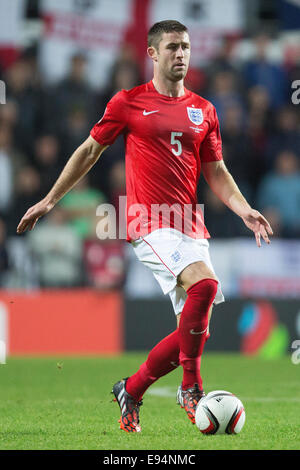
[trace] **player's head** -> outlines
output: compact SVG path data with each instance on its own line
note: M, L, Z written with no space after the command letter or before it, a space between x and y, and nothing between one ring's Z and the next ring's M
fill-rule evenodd
M154 69L158 71L171 81L178 81L184 78L188 69L190 57L190 42L187 27L175 20L166 20L154 24L150 29L148 35L148 47L147 51L154 63Z

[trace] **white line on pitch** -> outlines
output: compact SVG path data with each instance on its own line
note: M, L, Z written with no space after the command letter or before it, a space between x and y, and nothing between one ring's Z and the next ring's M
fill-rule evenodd
M296 402L300 402L300 397L257 397L253 396L251 397L247 397L241 396L241 400L247 401L260 402L276 402L283 401ZM150 395L164 397L171 397L176 398L176 391L174 388L165 386L167 387L156 387L147 391L147 394Z

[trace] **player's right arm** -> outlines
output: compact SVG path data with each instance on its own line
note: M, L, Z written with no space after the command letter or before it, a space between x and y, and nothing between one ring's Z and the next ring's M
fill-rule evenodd
M28 229L32 230L35 226L39 218L48 213L67 192L71 190L76 183L88 172L97 161L102 153L108 146L99 144L93 137L89 136L75 151L69 159L53 187L44 199L28 209L24 216L22 218L17 228L17 232L18 234L22 233Z
M35 205L29 208L21 220L17 228L17 233L22 233L28 229L32 230L35 226L39 218L48 213L63 196L88 172L97 161L104 150L115 141L115 139L126 129L128 113L126 105L125 92L121 91L116 94L108 103L105 111L101 119L95 125L92 129L90 135L75 151L68 161L58 179L46 197Z

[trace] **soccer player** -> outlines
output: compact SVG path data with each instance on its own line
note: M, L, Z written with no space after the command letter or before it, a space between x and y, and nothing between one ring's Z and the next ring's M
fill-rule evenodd
M138 258L152 270L164 293L169 294L177 317L177 329L165 338L150 351L147 359L135 374L116 383L112 389L121 410L120 428L128 432L140 432L139 411L143 396L148 387L158 379L181 365L183 369L183 377L177 393L177 402L185 409L190 420L195 423L195 410L198 402L204 394L200 370L201 357L208 334L209 320L213 305L224 300L219 282L210 260L207 239L209 235L204 225L202 214L198 209L196 194L197 185L201 171L212 190L228 207L240 217L248 228L254 232L257 245L261 247L261 236L267 244L272 230L267 220L257 211L251 208L239 190L223 161L219 125L215 109L212 104L184 87L184 81L189 65L191 48L187 27L176 21L169 20L154 24L148 34L148 54L153 61L154 71L153 80L127 91L122 89L109 102L102 118L93 128L89 137L72 155L53 187L45 198L27 211L19 224L17 233L33 229L38 219L49 211L94 165L102 153L120 134L124 134L126 146L127 238L131 243ZM172 218L166 214L166 207L173 210ZM139 210L138 225L136 210L137 206Z

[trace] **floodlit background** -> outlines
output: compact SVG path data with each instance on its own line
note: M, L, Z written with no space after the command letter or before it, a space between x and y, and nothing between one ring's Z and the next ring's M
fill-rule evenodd
M248 201L268 218L275 231L271 246L256 247L255 241L239 219L217 200L202 178L199 185L199 201L204 203L206 224L212 236L210 244L213 263L221 282L227 303L216 307L212 322L212 335L206 350L233 351L273 358L292 352L292 345L300 336L300 103L300 2L296 0L171 0L0 0L0 77L6 87L6 104L0 104L0 339L6 344L8 355L73 354L114 354L129 350L147 350L176 327L170 301L164 297L151 273L138 262L129 244L121 240L101 241L96 238L96 207L105 201L118 205L118 197L125 194L124 149L122 136L106 151L87 177L83 179L31 233L16 237L16 227L25 211L48 192L70 155L89 134L91 127L101 118L108 100L121 88L128 89L151 79L152 65L145 55L147 30L154 22L166 19L177 19L188 26L192 45L191 67L185 86L211 101L216 107L220 122L225 162Z

